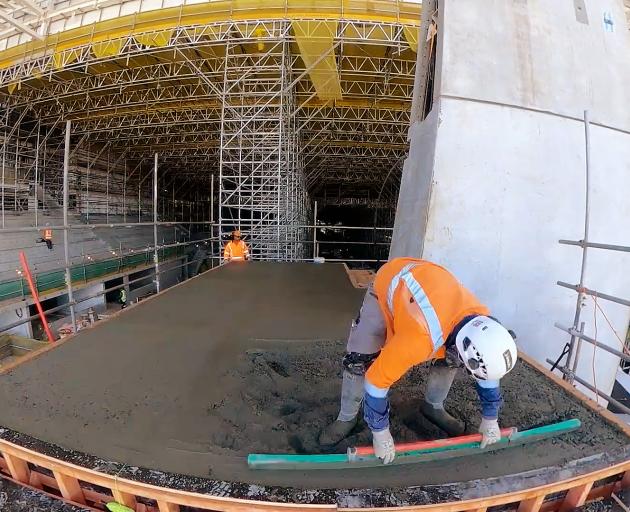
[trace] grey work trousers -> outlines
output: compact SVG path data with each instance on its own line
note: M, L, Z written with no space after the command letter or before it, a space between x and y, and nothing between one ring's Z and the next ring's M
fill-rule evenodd
M374 354L380 351L385 344L386 336L386 325L375 293L371 285L367 291L358 317L352 324L347 344L347 353L353 352L361 354ZM356 375L345 370L343 371L340 411L337 420L342 421L351 421L356 417L360 409L364 394L364 375ZM451 387L458 368L439 365L433 365L430 369L426 385L424 400L437 408L442 408Z

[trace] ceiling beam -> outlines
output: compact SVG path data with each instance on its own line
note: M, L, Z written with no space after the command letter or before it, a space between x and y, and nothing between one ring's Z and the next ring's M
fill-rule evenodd
M27 34L36 39L41 40L44 38L30 27L15 19L11 15L0 9L0 18L20 31Z
M43 16L45 12L37 3L32 0L13 0L15 1L24 7L25 7L31 11L39 16Z

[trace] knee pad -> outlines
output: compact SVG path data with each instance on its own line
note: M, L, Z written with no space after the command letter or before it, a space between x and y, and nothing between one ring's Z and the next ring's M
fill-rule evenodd
M460 368L465 367L459 356L457 349L454 344L446 348L445 358L435 361L434 364L436 366L441 366L451 368Z
M372 354L363 354L355 352L349 352L343 357L342 364L345 370L354 375L363 376L380 353L380 351Z

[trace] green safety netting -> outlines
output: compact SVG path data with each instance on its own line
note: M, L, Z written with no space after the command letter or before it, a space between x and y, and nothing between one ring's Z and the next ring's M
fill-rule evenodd
M71 266L71 283L87 282L111 274L120 273L139 266L152 264L153 258L153 252L142 252L136 254ZM39 294L65 287L65 276L63 270L54 270L33 275ZM23 296L31 296L26 280L22 278L17 278L0 282L0 301ZM166 248L158 252L160 261L182 255L184 251L183 247Z

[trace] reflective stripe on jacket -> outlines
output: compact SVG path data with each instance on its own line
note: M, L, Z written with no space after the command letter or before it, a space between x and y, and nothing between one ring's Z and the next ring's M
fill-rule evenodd
M43 235L44 240L51 240L52 238L52 230L50 229L45 229L44 232L44 237Z
M224 250L224 260L241 260L245 259L249 257L249 250L246 243L242 240L238 241L239 242L230 241L225 245Z
M449 334L464 317L472 314L489 315L489 310L447 270L440 266L424 260L408 258L397 258L382 266L375 277L374 288L387 328L386 342L379 355L366 373L365 390L374 397L385 397L390 386L400 379L411 367L433 359L443 358L445 354L444 343Z

